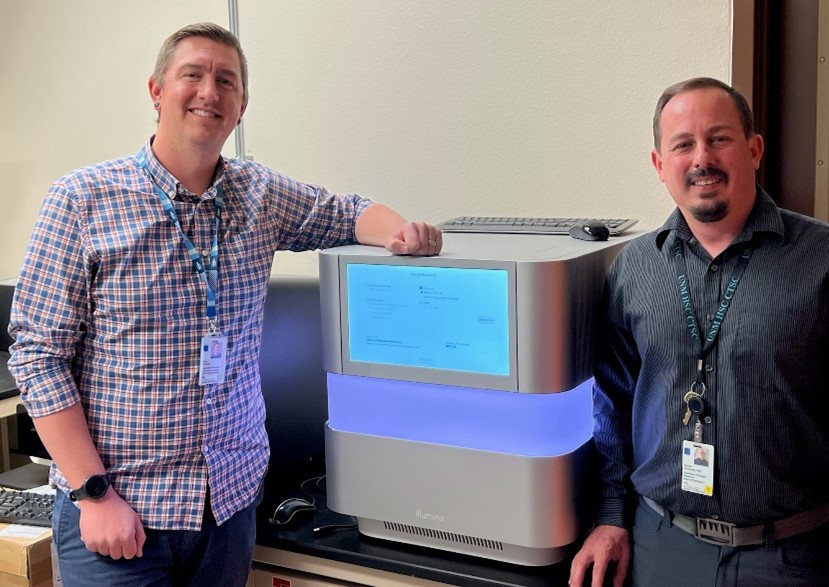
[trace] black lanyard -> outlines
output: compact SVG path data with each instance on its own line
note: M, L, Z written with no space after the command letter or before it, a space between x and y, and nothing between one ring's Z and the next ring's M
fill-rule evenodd
M697 357L697 383L703 382L703 366L704 360L715 344L723 322L743 273L753 252L753 248L747 248L740 256L718 307L704 343L701 338L692 300L687 278L687 266L682 239L677 238L672 250L677 277L681 304L687 329L691 338L695 344Z

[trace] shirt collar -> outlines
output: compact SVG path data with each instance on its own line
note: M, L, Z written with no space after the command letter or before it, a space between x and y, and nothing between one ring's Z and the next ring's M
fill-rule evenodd
M216 194L216 188L223 184L226 175L227 163L223 156L219 158L210 187L202 195L197 195L190 192L158 161L153 152L151 147L155 134L140 148L147 165L152 181L172 199L183 196L193 199L213 199Z
M785 234L784 223L777 205L767 193L758 185L756 189L756 199L751 212L741 232L735 240L735 243L748 242L763 236L773 237L778 236L781 243ZM669 235L675 233L675 237L687 242L694 237L684 217L677 207L659 230L654 232L655 246L661 250Z

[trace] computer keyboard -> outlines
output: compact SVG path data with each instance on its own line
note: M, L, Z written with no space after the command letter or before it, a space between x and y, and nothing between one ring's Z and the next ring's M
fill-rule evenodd
M441 222L436 226L445 232L505 233L552 234L569 234L569 229L575 225L587 221L596 221L603 222L608 228L611 235L616 235L626 230L635 224L639 220L626 218L603 219L595 218L565 218L519 217L467 216L460 216Z
M51 527L52 521L52 512L55 496L28 491L8 491L0 488L0 523L33 525L38 526Z

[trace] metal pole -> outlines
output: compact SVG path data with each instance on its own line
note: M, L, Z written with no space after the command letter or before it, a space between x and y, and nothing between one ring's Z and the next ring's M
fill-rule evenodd
M236 0L228 0L229 22L229 29L237 38L240 38L239 32L238 9L238 5ZM245 149L244 128L244 122L242 119L235 129L235 137L236 157L240 159L246 159Z

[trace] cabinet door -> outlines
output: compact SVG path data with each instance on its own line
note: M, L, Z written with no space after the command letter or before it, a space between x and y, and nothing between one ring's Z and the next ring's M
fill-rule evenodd
M342 581L334 579L330 579L317 575L293 571L279 567L269 567L267 568L253 568L253 574L254 582L252 587L366 587L362 584Z

